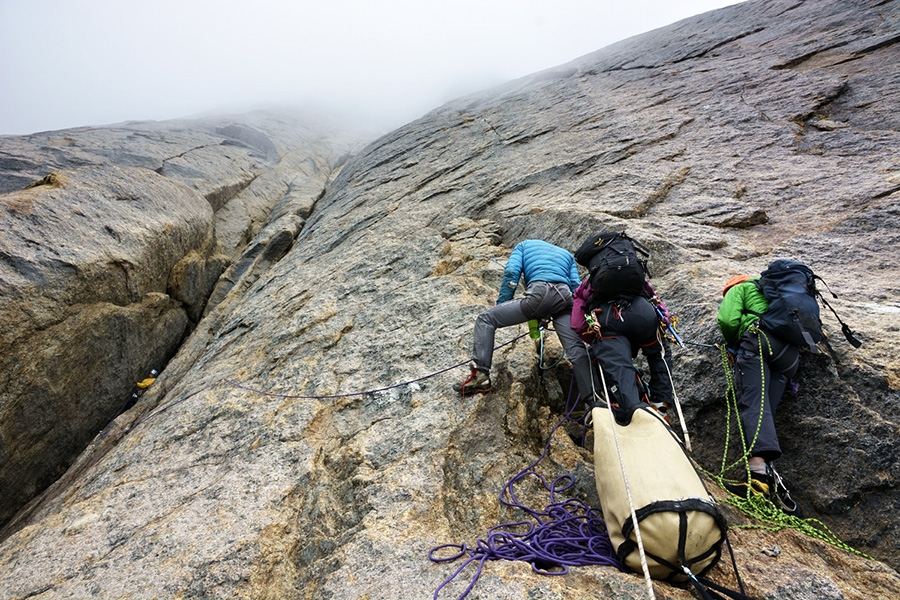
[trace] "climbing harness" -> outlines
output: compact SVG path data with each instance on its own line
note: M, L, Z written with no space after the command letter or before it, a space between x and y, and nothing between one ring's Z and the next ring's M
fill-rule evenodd
M602 313L602 308L597 308L590 311L590 313L585 315L585 319L589 329L598 338L602 337L601 332L601 328L599 314Z

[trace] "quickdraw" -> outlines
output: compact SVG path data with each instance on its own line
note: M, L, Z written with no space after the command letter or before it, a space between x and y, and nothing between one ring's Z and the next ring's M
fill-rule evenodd
M601 330L599 314L603 312L601 308L598 308L591 311L590 314L586 314L585 319L590 331L592 331L596 337L601 338Z
M684 342L676 330L678 317L669 312L667 308L658 295L654 294L649 300L656 310L659 320L660 328L670 341L684 347Z

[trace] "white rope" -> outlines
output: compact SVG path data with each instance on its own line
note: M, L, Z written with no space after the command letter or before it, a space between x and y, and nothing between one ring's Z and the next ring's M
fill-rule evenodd
M661 338L661 331L657 330L657 338L662 349L662 357L669 377L673 395L673 398L684 438L685 448L688 453L692 452L691 444L682 410L682 407L676 391L673 377L666 358L666 347Z
M645 553L633 499L630 489L620 444L616 428L617 424L612 409L602 367L598 364L601 381L606 398L607 410L611 420L613 435L616 446L618 458L622 472L627 497L639 551L641 565L645 580L650 600L655 600L655 594L653 588ZM594 388L593 377L591 379L593 395L595 399L599 399L599 396Z

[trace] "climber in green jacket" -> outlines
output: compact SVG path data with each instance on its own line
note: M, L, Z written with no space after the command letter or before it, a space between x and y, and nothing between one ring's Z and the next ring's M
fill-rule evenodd
M735 344L751 325L759 320L759 316L767 310L769 302L755 284L758 278L751 279L746 275L739 275L729 280L723 292L723 299L718 312L718 325L727 343L731 345Z
M750 494L763 494L789 515L801 516L801 511L774 468L773 462L782 455L774 423L774 414L791 377L796 373L799 365L799 348L778 338L758 325L759 317L768 310L769 303L756 284L757 278L740 275L729 280L723 291L723 299L718 312L718 324L733 357L733 376L743 433L750 455L749 460L750 480L726 487L733 493L743 496Z

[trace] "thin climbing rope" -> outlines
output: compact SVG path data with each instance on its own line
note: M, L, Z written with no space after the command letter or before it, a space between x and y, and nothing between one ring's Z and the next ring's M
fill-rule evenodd
M445 368L414 379L379 388L363 391L324 395L300 395L271 392L238 383L226 377L221 378L181 398L163 406L157 410L142 417L124 429L122 433L127 433L139 425L183 402L222 383L241 389L265 396L292 399L330 399L372 395L378 393L408 386L415 383L426 380L467 364L471 361L466 360ZM494 351L511 344L529 334L524 333L494 347ZM100 437L107 437L111 424L99 433Z
M663 363L667 371L673 395L673 399L684 439L685 450L689 453L693 452L690 439L687 428L686 421L684 417L681 404L676 391L674 380L667 358L666 346L660 338L661 334L661 330L657 329L657 340L660 345L662 353Z
M623 479L624 486L628 502L642 569L650 600L655 600L655 595L648 566L640 528L640 521L637 517L633 499L617 430L617 425L613 411L602 365L597 364L600 375L602 388L606 398L607 412L611 422L611 428ZM592 393L597 397L596 389Z
M526 515L526 519L493 527L470 548L467 544L443 544L431 549L428 554L429 559L437 563L452 562L465 557L464 561L435 591L433 598L437 600L442 589L448 585L471 564L476 563L476 569L458 600L462 600L471 592L481 575L486 561L493 560L523 561L530 563L534 572L546 575L566 575L571 567L594 565L612 566L622 570L622 566L616 558L601 512L577 498L558 498L574 486L575 480L571 474L565 474L549 482L535 468L547 455L553 435L566 421L571 420L575 402L570 406L572 392L571 383L564 416L552 429L540 456L507 482L500 492L499 501L502 505L523 511ZM516 496L515 485L528 477L535 477L549 494L550 503L541 510L536 510L521 503ZM439 556L447 549L456 550L451 556Z

